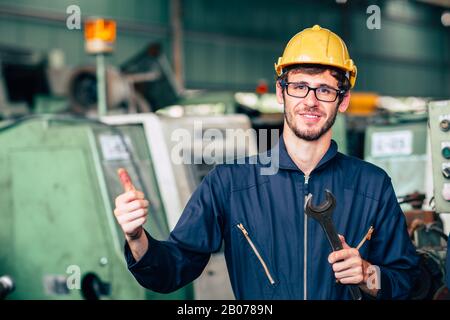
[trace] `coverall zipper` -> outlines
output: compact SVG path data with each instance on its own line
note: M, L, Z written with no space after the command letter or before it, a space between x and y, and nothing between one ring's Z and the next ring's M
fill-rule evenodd
M304 300L307 300L307 234L308 236L307 227L307 220L308 218L304 212L304 273L303 277L304 293ZM305 197L304 203L306 206L306 203L309 192L308 184L310 176L309 175L305 175L304 189L304 193Z
M247 231L242 224L242 223L238 224L237 227L241 230L252 249L259 260L262 266L271 285L273 285L276 283L275 282L272 277L267 266L256 247L253 242L250 238Z

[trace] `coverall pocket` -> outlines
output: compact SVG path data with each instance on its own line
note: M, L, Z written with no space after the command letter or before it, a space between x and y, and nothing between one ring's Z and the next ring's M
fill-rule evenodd
M245 238L248 244L252 250L259 262L264 271L265 274L268 281L271 286L275 286L276 282L273 277L266 262L258 249L250 237L249 233L248 232L245 228L242 223L239 223L235 226L238 228Z

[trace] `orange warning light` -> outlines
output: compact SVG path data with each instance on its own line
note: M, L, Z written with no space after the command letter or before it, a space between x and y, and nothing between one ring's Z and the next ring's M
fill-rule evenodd
M116 37L116 23L114 20L110 20L101 18L91 18L86 20L84 27L85 27L85 48L87 52L92 54L101 53L107 53L113 51L113 47Z

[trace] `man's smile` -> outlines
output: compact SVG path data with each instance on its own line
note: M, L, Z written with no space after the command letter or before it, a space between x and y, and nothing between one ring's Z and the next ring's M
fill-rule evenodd
M315 112L306 112L302 111L304 112L297 112L296 115L300 116L305 122L310 123L318 123L323 116L323 114Z

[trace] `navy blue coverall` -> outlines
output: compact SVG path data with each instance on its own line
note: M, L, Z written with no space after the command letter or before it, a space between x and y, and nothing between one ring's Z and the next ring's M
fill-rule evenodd
M154 291L165 293L171 292L189 283L199 276L208 262L211 253L219 251L224 240L224 252L234 294L237 299L351 299L348 288L337 283L328 259L331 249L325 235L318 222L304 215L305 196L312 193L316 206L325 199L324 189L329 189L335 195L337 203L332 217L338 233L343 235L350 246L356 247L372 225L374 229L371 240L366 242L360 249L361 257L380 268L381 288L378 293L377 299L407 299L414 281L417 276L419 259L408 235L404 216L399 206L389 177L382 169L356 158L339 153L336 142L332 140L329 149L309 176L305 176L292 160L287 152L283 138L280 137L278 171L275 175L261 175L261 168L266 166L259 161L255 164L224 164L216 166L205 178L193 194L185 208L179 221L167 241L158 241L149 235L149 251L136 263L126 243L125 254L129 269L141 285Z

